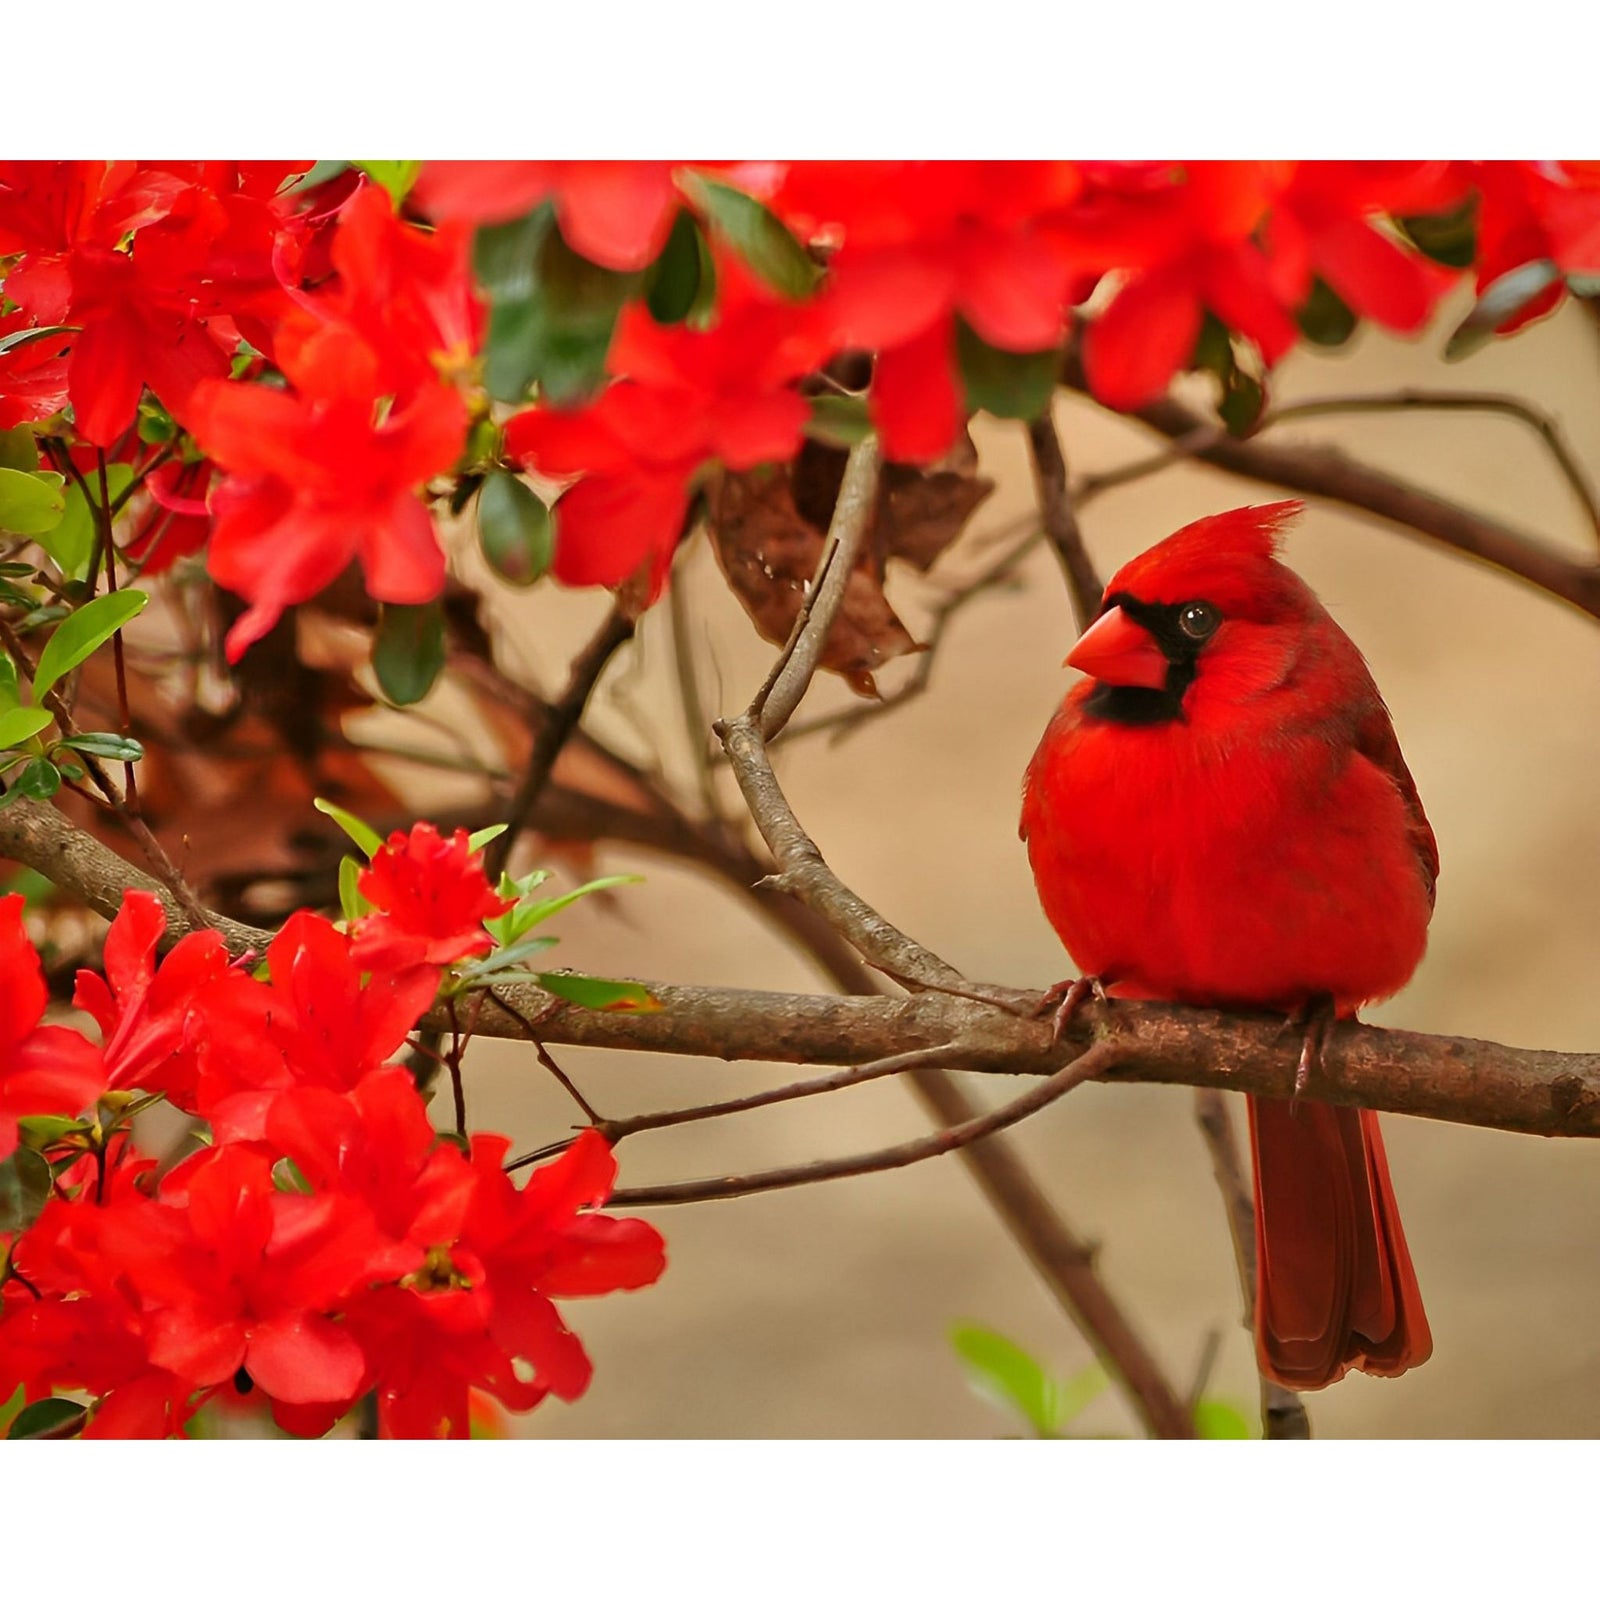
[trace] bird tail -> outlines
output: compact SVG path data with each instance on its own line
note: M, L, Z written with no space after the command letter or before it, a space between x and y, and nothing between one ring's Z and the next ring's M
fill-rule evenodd
M1249 1107L1255 1174L1257 1273L1255 1328L1262 1372L1287 1388L1306 1390L1330 1385L1352 1369L1394 1377L1429 1359L1432 1341L1395 1200L1376 1113L1306 1101L1264 1100L1251 1096Z

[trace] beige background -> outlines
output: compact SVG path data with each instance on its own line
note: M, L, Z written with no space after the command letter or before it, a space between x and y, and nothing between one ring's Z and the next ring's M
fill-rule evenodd
M1313 505L1287 553L1369 658L1439 839L1444 864L1429 956L1411 986L1372 1019L1530 1046L1592 1050L1600 1038L1600 822L1600 627L1511 579L1357 516ZM568 1308L598 1368L587 1398L534 1412L525 1431L544 1436L983 1436L1014 1430L967 1389L946 1337L952 1322L978 1319L1023 1343L1064 1374L1089 1356L955 1160L817 1188L652 1213L668 1239L669 1271L654 1289ZM792 801L837 872L890 918L973 976L1041 986L1066 974L1065 958L1038 910L1016 826L1019 777L1069 677L1060 667L1071 627L1054 561L1038 552L1015 588L976 601L950 629L928 694L839 744L797 744L780 764ZM1593 1146L1388 1118L1391 1163L1437 1344L1431 1363L1398 1381L1353 1376L1309 1402L1322 1436L1592 1435L1600 1431L1600 1151ZM1254 1379L1221 1212L1185 1090L1087 1086L1016 1134L1073 1224L1101 1241L1104 1276L1183 1387L1211 1328L1226 1332L1211 1391L1253 1410ZM643 869L649 882L563 918L561 959L597 972L691 982L814 989L820 980L733 896L671 864L605 851L596 870ZM1279 401L1408 385L1512 390L1553 410L1591 472L1599 475L1600 372L1593 327L1573 309L1454 368L1437 358L1451 315L1414 346L1363 332L1345 353L1295 355L1273 385ZM1580 555L1594 555L1592 530L1533 433L1504 418L1412 414L1287 424L1276 437L1332 440ZM904 1087L889 1082L695 1129L640 1137L624 1148L626 1182L712 1174L880 1145L926 1128ZM1093 502L1083 521L1103 574L1193 517L1280 495L1190 464ZM601 688L594 727L685 781L691 770L673 693L665 606ZM781 1069L569 1051L565 1062L607 1113L689 1103L781 1080ZM699 549L685 571L711 710L740 707L770 659ZM565 1102L518 1047L484 1042L469 1057L474 1121L540 1143L572 1120ZM546 589L511 601L517 654L532 677L554 683L604 600ZM1030 490L1020 426L980 423L982 465L1002 483L951 560L1029 510ZM1092 472L1145 454L1151 437L1084 402L1063 400L1058 417L1072 469ZM1083 1420L1092 1431L1135 1432L1126 1407L1108 1395ZM891 589L914 631L929 589L903 572ZM832 682L818 687L807 711L847 699Z

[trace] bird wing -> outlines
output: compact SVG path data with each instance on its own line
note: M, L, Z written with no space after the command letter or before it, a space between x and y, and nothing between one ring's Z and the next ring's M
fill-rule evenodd
M1404 802L1409 822L1409 834L1427 890L1430 905L1434 904L1436 883L1440 869L1439 853L1435 836L1423 809L1415 783L1404 759L1387 710L1378 700L1370 714L1363 718L1357 730L1356 750L1391 779Z

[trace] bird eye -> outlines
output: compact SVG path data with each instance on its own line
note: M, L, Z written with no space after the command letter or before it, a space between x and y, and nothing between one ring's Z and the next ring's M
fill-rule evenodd
M1191 639L1202 642L1214 633L1220 622L1220 616L1214 607L1204 602L1196 602L1185 605L1180 612L1178 620L1182 632Z

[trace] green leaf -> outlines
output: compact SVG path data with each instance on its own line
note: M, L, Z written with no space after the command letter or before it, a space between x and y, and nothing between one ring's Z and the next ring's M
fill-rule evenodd
M509 823L498 823L472 832L469 836L469 853L476 853L508 830Z
M1476 256L1476 223L1477 201L1475 195L1453 211L1437 215L1400 218L1395 220L1402 233L1423 253L1435 261L1459 270L1472 266Z
M1245 1417L1235 1408L1221 1401L1202 1399L1195 1405L1194 1418L1197 1435L1203 1439L1248 1439L1253 1436Z
M358 888L358 880L363 869L354 856L346 855L341 857L338 876L341 909L344 921L351 922L370 913L374 908Z
M293 1194L309 1194L313 1192L313 1187L297 1164L287 1156L278 1158L271 1170L271 1175L274 1186L279 1192Z
M680 174L678 183L693 205L704 213L714 228L760 277L789 299L803 299L815 289L823 270L808 255L803 245L765 205L730 185L691 171Z
M961 318L957 319L957 353L969 406L987 411L996 417L1027 420L1041 415L1051 403L1058 372L1060 357L1057 348L1023 354L1000 350L983 341Z
M355 161L350 164L364 173L387 192L396 209L403 203L420 173L422 164L420 160L407 161Z
M21 745L41 732L53 722L53 714L44 707L19 705L0 713L0 749L10 749Z
M866 400L861 396L825 393L809 397L811 416L804 429L808 438L843 449L849 449L867 437L873 430Z
M57 525L37 540L64 576L80 580L87 572L96 537L94 514L82 488L75 483L66 489L66 510ZM133 479L133 468L125 463L114 463L107 466L107 493L113 503L126 491Z
M1097 1363L1091 1363L1057 1385L1057 1428L1060 1432L1109 1387L1109 1379L1104 1369Z
M62 774L47 758L39 757L28 762L11 786L11 792L23 797L41 801L51 800L61 788Z
M1567 288L1573 295L1586 299L1600 297L1600 274L1586 273L1569 273L1566 277Z
M0 711L20 705L20 690L17 669L9 654L0 649Z
M75 735L59 741L59 747L73 749L102 760L125 762L138 762L145 753L142 745L137 739L107 732L89 732Z
M280 188L279 193L284 195L304 193L321 186L349 170L352 164L346 160L318 161L303 172L291 175Z
M641 883L645 881L640 875L617 875L591 881L566 894L537 902L531 905L515 907L511 912L486 924L493 933L496 922L509 922L514 926L509 938L520 938L528 930L588 895L626 884Z
M1537 260L1525 263L1500 276L1485 288L1473 309L1452 334L1443 351L1444 359L1452 361L1464 358L1491 341L1499 328L1510 320L1561 278L1560 270L1552 260Z
M0 468L31 474L39 469L39 458L36 439L31 429L25 426L0 431Z
M652 317L660 324L668 325L697 320L710 310L715 294L715 265L704 234L692 213L681 209L661 253L648 271L644 299Z
M427 696L445 664L443 609L438 601L419 606L383 605L373 647L372 659L380 687L389 701L398 706L413 705Z
M66 506L66 496L61 475L53 472L30 472L0 467L0 530L30 538L46 533L60 522Z
M560 942L552 937L541 937L516 943L495 951L480 960L460 969L460 980L463 986L472 986L489 975L524 963L531 956Z
M166 443L175 438L180 430L176 422L154 396L147 396L140 404L137 417L137 430L140 440L147 445L158 446Z
M34 674L34 696L41 700L46 692L81 663L143 609L150 597L137 589L124 589L92 600L65 619L56 630L44 648Z
M75 325L52 325L48 326L21 329L0 338L0 356L30 344L59 335L68 334L80 331Z
M79 1431L87 1417L87 1407L80 1403L58 1397L48 1397L25 1407L14 1419L6 1437L10 1440L69 1437Z
M478 526L480 546L486 560L499 576L517 586L531 585L548 570L554 551L554 526L548 507L520 478L508 472L494 471L487 476L478 499Z
M1218 414L1230 434L1237 438L1246 437L1254 430L1259 421L1266 404L1266 393L1260 382L1242 368L1235 366L1226 380L1222 396L1218 403Z
M1027 1351L993 1330L978 1324L958 1324L950 1332L951 1345L966 1369L969 1381L981 1396L1019 1415L1041 1439L1057 1436L1060 1420L1059 1397L1056 1382Z
M382 849L384 842L376 830L363 820L323 798L318 797L313 800L314 808L336 822L369 859Z
M0 1233L19 1233L30 1227L42 1211L51 1191L52 1181L49 1163L36 1151L20 1144L6 1160L0 1163Z
M558 405L582 399L600 384L618 313L640 281L641 275L610 272L572 251L554 224L553 211L546 205L517 222L477 231L474 252L475 271L493 301L485 344L485 384L493 398L510 402L522 401L532 384L539 383L542 398Z
M587 1009L606 1011L652 1012L661 1010L661 1005L641 983L608 980L571 972L543 972L536 975L539 985L552 995Z
M1322 347L1337 348L1347 342L1356 328L1358 319L1355 313L1321 277L1315 277L1306 305L1298 313L1299 328L1307 340Z
M42 1151L73 1133L86 1133L89 1125L78 1119L62 1115L36 1114L17 1118L21 1141L29 1148Z

